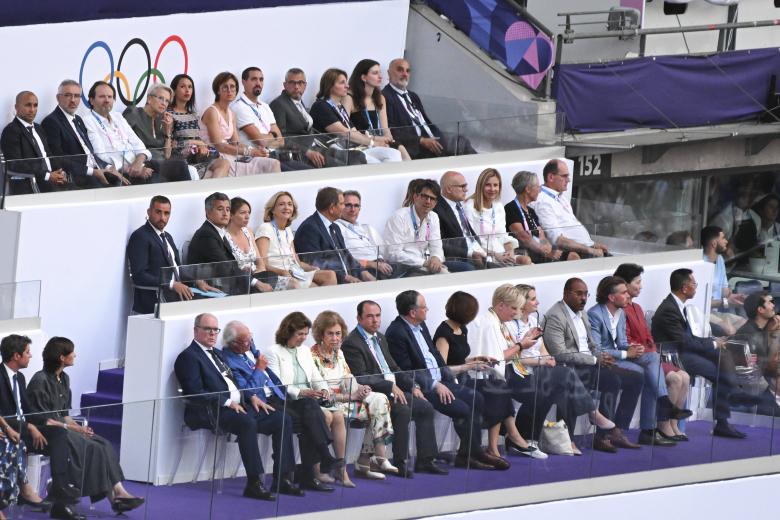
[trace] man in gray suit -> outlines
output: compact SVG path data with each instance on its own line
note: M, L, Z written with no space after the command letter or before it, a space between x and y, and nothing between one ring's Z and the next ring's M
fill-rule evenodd
M599 409L602 414L614 422L616 426L610 430L598 428L594 438L593 449L613 453L617 451L617 447L637 449L639 445L628 440L621 430L628 428L639 398L644 383L642 374L622 370L616 365L614 357L604 351L598 351L591 335L591 328L587 317L583 311L589 295L587 285L580 278L571 278L565 283L563 299L552 306L545 315L543 325L545 346L557 362L573 368L586 388L600 391ZM570 424L576 417L564 419ZM618 394L622 389L622 395L618 404Z

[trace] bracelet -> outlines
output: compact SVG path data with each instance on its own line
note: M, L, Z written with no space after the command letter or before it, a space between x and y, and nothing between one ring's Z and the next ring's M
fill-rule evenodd
M65 430L68 430L69 428L67 423L63 423L63 426Z

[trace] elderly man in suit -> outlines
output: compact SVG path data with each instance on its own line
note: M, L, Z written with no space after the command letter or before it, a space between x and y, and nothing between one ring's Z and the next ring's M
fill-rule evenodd
M50 455L52 486L46 501L53 503L51 510L51 518L83 520L85 516L75 513L67 504L73 501L77 501L81 494L80 490L68 482L69 461L67 431L59 426L44 425L37 427L26 419L24 413L30 409L27 399L25 377L21 370L27 368L32 355L30 351L31 339L26 336L12 334L3 338L0 344L0 355L2 359L0 366L0 416L5 417L6 425L2 433L13 442L23 441L29 451ZM39 510L45 510L43 503L30 501L32 490L23 488L18 504L30 504Z
M268 366L268 361L255 348L249 328L239 321L232 321L226 324L223 334L222 356L232 372L238 388L242 390L247 404L247 413L255 418L258 433L272 436L274 471L274 483L271 489L283 494L302 497L305 493L291 481L295 463L292 440L293 420L285 413L284 388L279 379Z
M191 289L181 281L181 274L178 268L181 264L180 255L172 236L164 230L171 216L171 202L166 196L156 195L151 199L147 214L147 221L132 233L127 245L127 256L134 288L133 312L140 314L152 313L158 301L158 288L165 288L166 300L190 300L194 297ZM168 267L168 280L161 280L162 273Z
M300 151L308 164L317 168L337 166L342 166L346 164L365 164L365 156L361 153L351 153L343 150L344 157L340 158L335 157L322 141L319 146L315 140L313 126L313 119L309 114L302 100L307 84L304 71L299 68L291 68L286 73L281 94L269 103L279 129L286 138L287 147Z
M388 68L389 84L382 90L387 106L387 119L396 140L405 146L410 155L413 159L453 155L472 154L476 152L467 138L443 132L432 122L426 113L420 98L416 93L408 90L411 71L409 62L401 57L391 61Z
M88 136L88 131L81 117L76 113L81 101L82 91L80 84L74 80L66 79L60 83L56 97L58 105L51 113L44 118L41 124L46 134L48 144L53 155L58 156L63 169L70 175L75 185L80 188L93 188L113 185L130 184L127 179L95 155L93 146Z
M318 191L315 201L316 212L302 222L295 234L294 241L295 249L299 256L307 263L312 264L322 269L332 270L336 272L338 283L357 283L363 281L375 281L376 277L368 270L361 267L359 263L346 248L344 238L336 222L341 217L344 207L344 197L342 191L332 187L325 187Z
M240 454L247 476L247 480L243 494L245 497L263 500L275 500L275 495L264 487L262 481L263 467L257 441L258 426L254 415L249 415L244 398L239 390L232 372L226 364L220 351L215 347L220 330L216 316L204 313L196 316L194 323L194 338L190 345L178 355L174 365L175 374L181 386L184 395L190 396L184 412L184 421L192 429L221 429L237 435Z
M414 387L411 373L402 372L391 355L386 337L378 331L381 325L381 307L374 301L367 300L359 303L357 307L357 325L343 342L341 348L350 369L360 384L369 385L373 391L384 393L391 401L391 419L394 431L393 448L393 464L398 470L398 475L412 478L413 474L407 463L409 444L409 428L410 420L414 420L416 425L416 437L417 459L422 467L431 468L432 462L437 454L437 447L433 419L433 407L426 399L420 389ZM370 470L382 470L372 466Z
M6 159L10 177L9 187L12 195L33 193L31 183L20 177L14 177L12 172L16 172L34 175L36 183L41 191L58 191L70 189L73 185L67 174L59 165L59 160L53 157L42 127L34 122L38 108L38 98L33 92L23 91L16 95L15 106L15 117L3 130L0 136L0 148Z
M664 375L660 365L660 355L656 352L644 352L644 345L628 343L626 332L626 319L623 309L631 300L625 280L615 276L607 276L600 281L597 291L597 304L590 308L588 312L592 336L598 351L605 352L614 358L616 367L639 374L644 378L644 388L641 399L639 444L667 447L674 446L676 441L663 437L656 429L656 421L681 420L691 417L692 411L677 408L669 399Z
M671 292L661 303L653 316L651 330L653 337L657 344L668 343L667 347L676 346L680 359L686 370L692 377L699 375L712 382L714 393L713 416L717 420L712 435L740 439L746 437L744 433L734 428L728 421L730 414L730 401L738 401L750 400L749 396L737 392L738 385L735 372L734 362L726 347L726 338L703 338L694 335L689 322L686 302L694 297L696 293L697 283L690 269L682 268L672 272L670 276L670 286ZM757 400L749 404L757 404Z
M615 358L606 352L598 350L592 338L590 325L583 311L588 297L588 287L580 278L572 278L565 282L563 300L556 303L549 309L544 318L544 343L549 353L554 356L557 362L573 368L585 387L593 391L598 390L601 394L599 410L603 415L615 423L615 427L609 430L597 427L597 432L594 437L593 448L600 451L615 453L618 447L637 449L639 445L628 440L622 430L628 428L639 398L643 385L643 376L635 372L623 370L616 366ZM567 424L573 424L577 416L565 418ZM618 405L618 394L623 391Z
M413 371L413 384L437 411L453 419L454 427L461 441L455 461L456 466L477 469L509 469L509 463L502 458L491 455L482 448L481 441L483 398L481 394L456 382L453 369L448 367L435 347L425 322L428 308L422 294L413 290L407 290L396 296L396 307L399 315L388 327L386 334L392 357L402 370ZM416 471L437 472L437 468L418 460L415 466ZM458 368L468 368L467 364Z

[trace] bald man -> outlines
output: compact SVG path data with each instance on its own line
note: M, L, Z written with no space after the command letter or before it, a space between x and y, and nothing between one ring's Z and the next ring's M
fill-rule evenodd
M11 177L9 187L11 195L34 193L31 182L21 177L14 177L12 172L16 172L34 175L40 191L57 191L70 189L71 185L68 176L58 165L57 159L51 157L44 130L33 121L37 115L38 107L38 98L33 92L23 91L16 95L15 106L15 117L3 130L0 139L0 149L8 162L7 168Z
M476 152L467 138L442 132L430 119L426 113L420 98L417 94L408 90L411 71L410 63L402 58L396 58L390 62L388 69L389 84L383 88L386 105L388 123L397 142L403 144L413 159L455 155L472 154Z

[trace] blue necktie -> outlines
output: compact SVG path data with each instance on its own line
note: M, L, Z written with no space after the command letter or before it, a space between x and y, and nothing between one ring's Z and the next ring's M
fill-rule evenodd
M270 387L274 394L282 400L284 400L284 395L281 391L278 386L274 384L268 376L261 370L257 370L260 378L260 386L264 387ZM254 365L245 353L243 357L248 367L252 370L256 368L255 363ZM263 392L263 399L265 402L265 396Z

